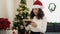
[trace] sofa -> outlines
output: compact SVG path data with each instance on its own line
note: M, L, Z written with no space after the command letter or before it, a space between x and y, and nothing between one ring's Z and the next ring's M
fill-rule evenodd
M48 23L47 26L47 31L45 32L60 32L60 23Z

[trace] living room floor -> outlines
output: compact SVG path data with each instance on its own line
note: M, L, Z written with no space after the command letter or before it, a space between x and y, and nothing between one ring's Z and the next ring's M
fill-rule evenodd
M60 34L60 32L47 32L44 34Z

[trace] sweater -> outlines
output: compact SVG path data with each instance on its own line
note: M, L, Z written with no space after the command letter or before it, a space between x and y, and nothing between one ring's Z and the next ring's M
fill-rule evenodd
M40 32L45 33L47 28L47 20L45 16L44 15L43 19L37 19L35 15L33 19L31 20L38 25L36 26L38 27L33 27L30 25L29 25L26 27L25 28L26 30L30 30L34 32Z

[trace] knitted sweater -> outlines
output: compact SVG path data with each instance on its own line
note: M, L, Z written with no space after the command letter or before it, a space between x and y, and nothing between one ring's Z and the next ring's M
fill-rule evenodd
M25 26L26 30L30 30L34 32L40 32L45 33L46 31L47 26L47 22L46 17L43 17L43 19L39 19L39 21L36 17L35 15L34 18L31 20L37 24L37 27L36 28L31 26L32 25L28 25L26 28Z

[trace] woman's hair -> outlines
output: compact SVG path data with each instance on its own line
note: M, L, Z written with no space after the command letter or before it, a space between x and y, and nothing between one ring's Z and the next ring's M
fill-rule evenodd
M43 10L39 8L38 12L37 16L36 14L37 19L43 19L44 15L43 11L41 11ZM35 15L33 12L33 8L30 14L30 18L33 19Z

